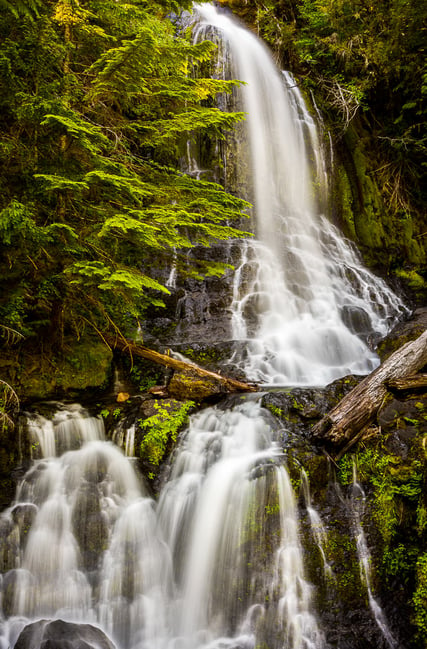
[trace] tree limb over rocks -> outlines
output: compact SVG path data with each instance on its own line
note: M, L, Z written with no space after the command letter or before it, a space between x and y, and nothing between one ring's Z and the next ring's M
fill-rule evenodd
M352 440L356 441L362 429L370 423L386 398L389 389L398 382L415 374L427 364L427 329L415 340L407 343L392 354L375 370L363 380L339 402L337 406L312 427L312 433L315 439L330 445L338 447L351 444Z
M174 358L167 354L163 354L142 345L136 344L121 338L106 338L108 344L112 347L172 369L174 373L166 389L168 396L179 399L191 399L199 401L218 395L241 392L253 392L257 390L256 386L205 369L195 364Z

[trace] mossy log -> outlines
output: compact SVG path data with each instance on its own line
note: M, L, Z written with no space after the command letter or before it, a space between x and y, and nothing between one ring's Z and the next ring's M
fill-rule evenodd
M415 340L407 343L392 354L373 372L364 379L339 402L337 406L312 427L312 435L318 440L334 446L341 446L356 438L362 429L369 424L386 398L390 382L403 379L416 373L427 364L427 331L425 331Z
M108 338L107 341L112 348L116 348L120 350L145 359L172 369L176 372L185 375L186 379L186 388L174 392L173 396L177 398L183 398L200 400L210 395L243 392L255 392L258 388L254 385L207 370L195 364L174 358L166 354L163 354L142 345L137 344L118 338ZM191 376L198 385L197 393L199 397L192 395L191 382L192 384ZM206 384L206 389L201 392L199 384L201 378ZM185 396L182 392L186 392ZM203 393L203 397L199 396Z

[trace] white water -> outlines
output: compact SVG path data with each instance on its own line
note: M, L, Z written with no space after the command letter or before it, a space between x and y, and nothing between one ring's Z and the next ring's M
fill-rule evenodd
M233 338L244 342L244 353L237 352L232 361L241 368L249 379L265 384L290 385L326 384L336 378L350 373L367 374L378 364L376 355L345 321L360 318L366 331L356 333L383 335L398 315L404 311L403 305L384 282L365 269L354 249L320 213L319 205L326 190L326 174L316 126L308 111L298 86L291 76L277 69L268 50L258 38L223 12L208 4L195 6L200 22L196 37L219 39L222 59L229 57L231 76L246 82L238 91L238 100L247 114L244 140L234 153L240 164L248 198L254 202L256 240L242 244L241 261L236 269L232 305ZM248 174L246 154L249 144L251 162Z
M97 624L111 636L119 649L219 649L228 648L251 649L264 642L272 649L281 648L284 642L287 649L322 649L326 645L312 608L312 587L305 577L296 500L266 413L255 399L245 399L230 409L210 408L191 418L191 422L178 447L169 481L165 485L158 506L147 494L135 472L133 463L117 447L103 440L102 421L98 440L81 441L93 434L93 421L82 408L72 407L59 411L67 432L67 438L73 450L65 450L61 456L37 459L20 484L15 502L0 518L2 590L3 609L0 616L0 647L13 646L19 632L30 620L46 617Z
M289 477L284 467L276 464L280 457L279 449L272 443L271 433L257 401L245 401L230 412L212 408L194 417L174 463L171 477L159 501L159 519L174 557L184 554L177 575L182 609L179 613L179 634L184 640L184 647L256 646L257 625L268 624L271 646L276 646L279 637L286 637L289 649L321 648L323 640L311 608L311 588L305 579L295 500ZM265 538L268 533L268 512L276 516L277 532L270 531L275 546L261 571L257 565L265 550Z
M99 440L104 438L102 421L95 417L89 417L84 409L79 404L73 404L65 408L58 404L58 408L53 417L49 419L37 413L31 414L28 419L28 428L31 441L31 454L34 459L52 457L60 454L67 450L75 449L85 442Z
M0 647L12 647L21 628L30 620L42 616L97 623L114 639L119 649L253 649L259 645L273 649L326 649L325 640L315 615L313 591L304 569L297 508L291 482L263 411L256 401L246 400L228 411L210 407L193 418L176 454L171 475L156 506L140 482L132 464L117 448L103 440L102 421L88 417L79 407L62 410L52 421L36 416L31 425L35 463L21 483L15 504L1 516L1 586ZM262 120L275 125L276 134L253 127L255 168L256 211L261 217L255 243L247 242L242 248L242 262L236 273L233 307L237 338L247 342L248 358L235 358L252 379L274 383L322 383L350 371L368 371L377 361L365 344L345 327L340 316L345 308L363 309L373 331L386 331L387 321L401 308L392 293L361 266L352 249L316 211L316 200L310 195L311 172L306 163L304 131L308 132L319 175L324 173L314 125L296 91L287 96L280 73L270 74L270 59L261 45L255 56L265 68L255 83L269 82L254 94L274 97L274 102L257 109ZM132 427L119 433L127 454L133 455L134 431ZM227 29L252 48L254 38L226 20ZM319 548L325 540L307 491L307 508L311 510ZM293 159L282 164L281 149L289 149ZM296 135L288 129L293 117L299 124ZM358 292L350 288L350 281L358 286Z
M317 511L312 505L308 477L304 469L301 469L301 475L302 489L308 516L312 533L322 559L324 574L329 580L333 579L334 577L332 569L326 558L325 548L327 541L327 531Z
M357 473L355 464L353 464L353 480L350 507L358 556L361 580L367 590L369 605L375 621L382 633L390 649L396 649L398 645L389 628L385 614L377 600L374 596L372 587L371 564L371 557L362 523L365 506L365 494L357 479Z

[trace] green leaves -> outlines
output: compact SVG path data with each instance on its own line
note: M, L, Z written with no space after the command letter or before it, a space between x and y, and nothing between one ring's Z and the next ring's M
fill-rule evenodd
M76 140L81 147L88 150L91 154L96 155L101 152L104 148L109 146L109 141L100 128L89 123L81 116L74 112L70 113L67 115L61 115L47 114L41 123L41 126L49 126L59 128L60 131L65 133Z
M73 285L79 283L83 285L90 283L94 284L98 289L105 291L122 291L134 293L137 296L142 297L146 288L163 292L169 294L169 290L158 282L150 277L139 272L135 269L120 268L116 269L110 267L98 261L91 262L77 262L66 269L66 274L72 277L71 282Z
M216 94L230 92L236 83L196 77L192 72L206 64L216 47L208 41L195 45L177 33L173 24L164 15L174 4L168 1L147 5L137 0L88 0L83 4L60 0L52 6L41 5L40 15L27 22L24 30L17 31L13 12L0 22L0 75L9 92L2 95L3 123L0 141L0 239L5 249L2 269L5 282L14 280L9 302L0 303L0 319L26 322L26 331L39 335L39 328L53 312L62 312L65 331L81 333L85 322L98 329L123 327L130 330L148 307L162 305L161 297L169 293L159 280L163 266L175 258L179 272L196 276L223 271L226 265L198 260L197 249L215 241L244 235L232 224L248 206L212 183L200 182L182 175L177 169L183 143L202 131L220 138L244 115L223 113L213 106ZM35 5L37 0L21 0ZM192 248L191 256L182 253Z
M8 11L12 14L17 18L21 16L26 16L32 18L37 17L42 4L41 0L0 0L0 11Z
M193 401L180 402L172 400L167 400L162 407L158 402L153 403L156 413L146 419L139 422L141 427L145 433L140 448L141 457L146 458L153 466L158 466L164 457L170 443L175 442L178 433L188 421L188 414L195 405Z
M35 222L33 216L33 212L25 205L13 199L6 208L0 211L0 241L4 246L16 245L23 240L32 240L40 237L40 231Z
M65 191L80 192L85 189L89 189L89 185L84 182L73 180L67 177L47 174L34 174L34 178L42 181L45 187L49 191Z

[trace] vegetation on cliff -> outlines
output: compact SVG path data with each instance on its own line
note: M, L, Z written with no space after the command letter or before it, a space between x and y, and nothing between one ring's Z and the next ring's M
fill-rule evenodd
M195 77L190 72L210 58L214 46L209 41L193 45L168 19L175 7L174 3L106 0L37 2L28 0L15 4L4 0L0 26L1 133L0 156L0 217L1 273L0 322L47 349L61 350L68 335L80 340L88 328L97 331L135 330L147 306L159 305L168 290L158 270L170 267L173 260L179 271L197 276L223 273L223 265L198 259L187 252L216 240L242 236L239 230L230 224L241 215L246 204L212 183L197 181L179 172L179 143L201 131L220 137L242 116L205 105L217 92L229 92L235 83Z
M357 241L369 263L379 266L383 272L392 269L416 292L425 291L427 224L425 217L426 183L425 157L427 150L427 70L425 61L427 5L419 0L395 0L374 3L366 0L300 0L260 1L222 0L248 23L253 25L274 51L280 64L294 71L308 94L314 97L330 130L338 157L334 158L334 190L332 210L348 236Z

